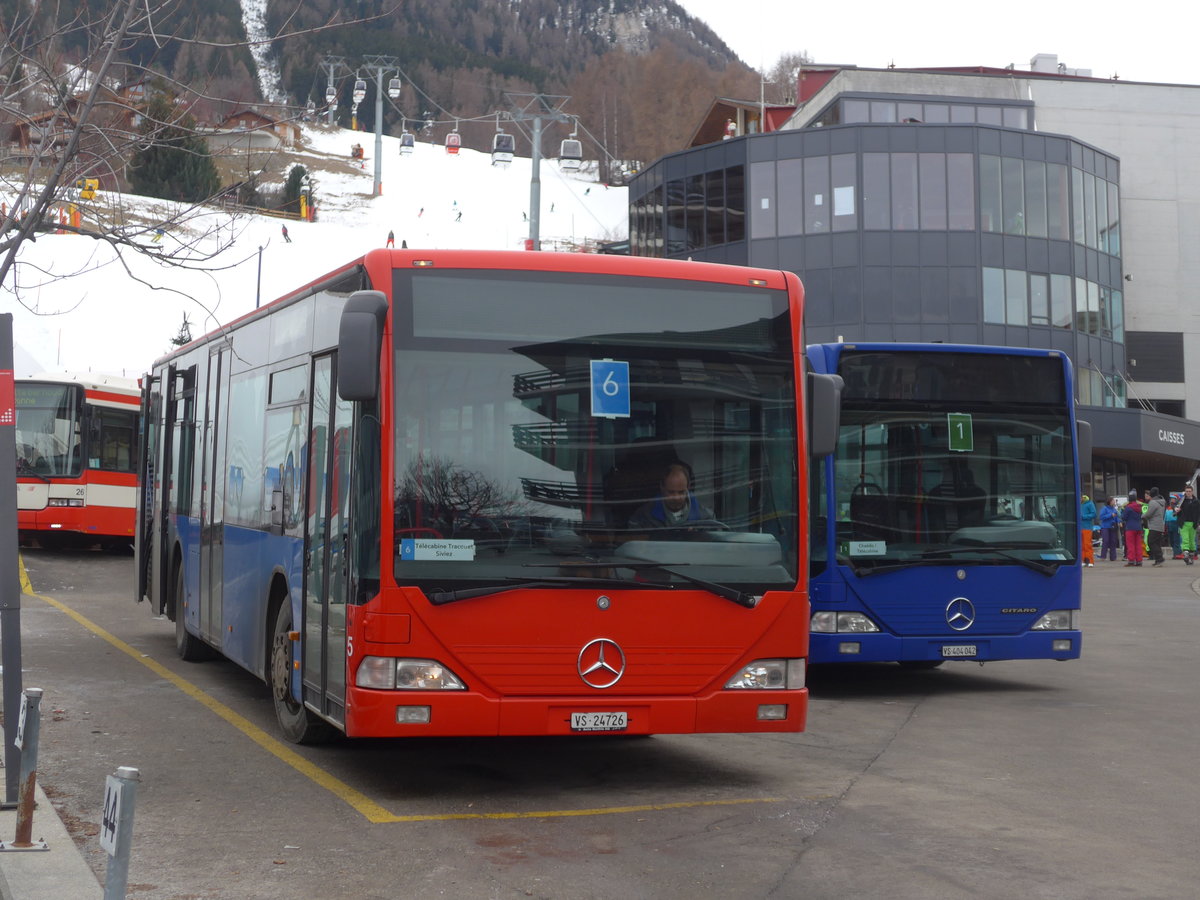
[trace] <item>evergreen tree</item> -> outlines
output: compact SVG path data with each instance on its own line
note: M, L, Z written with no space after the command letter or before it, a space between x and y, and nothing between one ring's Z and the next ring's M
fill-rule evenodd
M299 199L307 173L305 167L298 165L294 165L289 172L288 178L285 184L283 194L283 209L291 211L299 211Z
M190 324L185 311L180 328L176 335L170 339L171 344L176 347L181 347L191 342L193 338L191 331Z
M166 93L158 90L151 97L141 130L147 141L133 155L130 164L130 187L134 193L176 201L199 202L211 197L219 188L219 178L205 141L196 135L194 119L187 113L180 115Z

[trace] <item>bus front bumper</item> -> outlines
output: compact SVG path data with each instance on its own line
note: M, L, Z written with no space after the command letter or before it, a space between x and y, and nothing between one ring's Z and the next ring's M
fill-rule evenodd
M866 633L811 634L809 662L813 664L836 662L935 661L968 661L981 662L1026 659L1070 660L1080 658L1082 633L1078 630L1029 632L1017 635L965 635L950 637L900 637L888 634Z
M807 688L796 690L725 690L702 697L607 696L491 698L468 692L454 697L450 692L438 693L352 690L345 727L348 736L381 737L424 736L527 736L548 735L791 732L803 731L807 713L808 693ZM406 722L400 720L413 717L409 710L427 708L427 722Z

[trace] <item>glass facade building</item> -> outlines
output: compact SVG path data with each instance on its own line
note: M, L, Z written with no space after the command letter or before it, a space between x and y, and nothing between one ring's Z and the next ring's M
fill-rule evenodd
M801 128L750 135L690 149L662 158L638 174L630 185L630 247L631 253L785 269L796 272L805 284L807 340L933 341L1041 347L1065 351L1076 365L1078 399L1086 405L1126 406L1119 159L1074 137L1035 131L1032 102L943 97L841 94Z

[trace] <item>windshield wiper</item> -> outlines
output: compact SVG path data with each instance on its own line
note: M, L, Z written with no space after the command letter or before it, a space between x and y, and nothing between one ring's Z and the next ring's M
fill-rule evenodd
M1018 556L1001 547L981 545L958 547L943 547L928 549L910 560L893 562L885 565L870 567L856 566L851 562L852 571L859 577L863 577L907 568L938 564L939 558L962 553L991 553L1026 567L1041 574L1049 576L1055 574L1059 567L1059 562L1047 562Z
M525 580L520 577L513 576L501 580L505 583L460 590L443 590L427 592L427 597L432 605L443 605L462 600L488 596L514 590L532 588L562 586L614 586L629 587L632 583L626 579L577 576L562 576L550 577L534 580Z
M898 570L927 566L938 565L938 560L915 558L904 562L894 562L883 565L869 566L855 565L852 560L847 559L847 563L854 574L861 578Z
M674 576L746 608L754 608L762 597L745 593L729 586L709 581L678 571L676 567L691 565L687 563L670 564L609 559L591 562L565 562L552 565L557 568L624 568L639 571L646 569L655 569ZM664 588L672 588L670 584L656 584L652 582L636 582L637 586L646 586ZM619 579L614 579L627 587L630 582ZM540 567L541 564L533 564L529 567Z
M1012 561L1045 575L1052 575L1056 573L1059 567L1060 563L1032 559L1015 555L1004 548L992 546L970 546L972 547L956 548L950 552L983 552L992 553Z
M48 484L51 484L51 479L43 474L38 472L26 461L22 459L18 459L17 472L19 475L30 476L37 478Z

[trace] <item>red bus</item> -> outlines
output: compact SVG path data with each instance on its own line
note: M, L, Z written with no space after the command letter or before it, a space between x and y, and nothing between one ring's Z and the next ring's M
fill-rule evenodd
M138 540L139 597L174 620L177 651L193 661L219 652L266 681L284 734L295 742L315 741L339 731L349 736L535 735L795 731L804 727L807 702L807 428L818 434L811 449L827 453L836 437L836 377L803 375L802 286L790 272L600 255L379 249L157 361L145 381L146 436Z
M69 548L100 544L107 547L131 547L134 539L140 392L137 382L127 378L90 374L41 375L15 383L18 517L19 536L23 544L37 543L48 548Z

